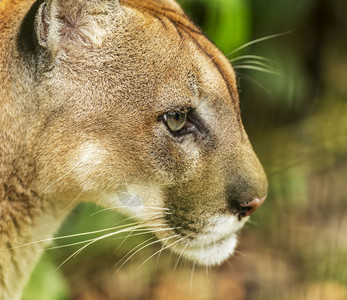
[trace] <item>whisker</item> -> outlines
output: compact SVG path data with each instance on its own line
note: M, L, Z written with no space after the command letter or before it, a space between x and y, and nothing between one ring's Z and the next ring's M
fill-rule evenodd
M258 66L262 67L268 70L274 71L275 72L279 73L281 72L277 71L275 67L273 67L270 65L260 61L252 60L245 60L243 61L242 61L233 65L234 67L234 68L239 66L243 64L246 64Z
M60 181L73 171L73 170L81 164L81 162L79 162L75 164L72 168L59 178L51 184L44 189L44 190L39 193L39 197L41 195L50 188Z
M114 206L112 207L105 208L98 210L99 211L93 213L93 214L90 215L93 216L100 213L111 210L113 210L125 208L129 208L129 206ZM142 208L154 209L164 211L168 211L171 210L167 208L153 207L144 207Z
M240 254L241 255L245 257L246 257L246 254L243 253L239 251L235 250L234 249L234 253Z
M192 270L190 278L189 288L190 290L192 289L193 281L194 274L196 266L197 263L195 261L192 267Z
M57 249L70 247L82 244L85 244L89 242L94 240L94 238L92 239L90 239L82 241L72 243L63 245L55 246L46 248L46 250L53 250Z
M117 248L115 249L113 253L116 253L117 251L124 243L132 234L135 230L132 230L125 238ZM144 221L139 224L141 225L146 221ZM137 235L132 235L134 236L138 235L136 234Z
M93 241L96 239L94 238L86 240L77 242L76 242L64 245L55 246L47 248L45 249L48 250L55 250L55 249L71 247L76 245L85 244L91 241ZM152 230L144 228L138 228L137 230L141 232L136 233L136 236L142 235L154 232ZM134 230L130 231L132 232L136 231ZM133 236L135 236L134 234Z
M180 260L181 259L183 254L185 250L188 246L188 244L186 244L184 248L181 250L177 260L173 269L172 273L176 270Z
M163 244L158 255L156 262L156 269L157 271L158 264L161 254L163 250L163 249L169 240L167 240L167 242L166 240L164 244L163 242Z
M217 94L215 95L218 95L220 99L224 99L224 98L220 93L220 92L213 87L209 82L206 82L209 87ZM206 92L207 92L206 89L205 89L201 87L201 89L205 91ZM207 100L208 99L204 100L207 101Z
M174 253L172 252L174 251L170 251L169 258L170 263L171 261L171 259ZM175 245L174 249L178 246L176 245Z
M256 85L268 94L271 94L270 90L268 89L258 81L252 77L244 73L237 72L238 76L243 79L248 81Z
M72 206L74 205L76 201L80 198L84 191L83 189L80 194L66 206L64 210L66 211L67 210Z
M256 39L252 41L246 43L235 49L226 55L227 57L232 55L233 54L242 50L243 49L255 44L272 39L279 37L281 37L289 34L292 33L292 30L290 30L282 33L270 35Z
M135 216L131 216L123 219L118 222L117 224L120 224L126 222L130 220L135 220L136 223L142 222L141 223L148 221L154 220L158 218L163 217L163 214L158 212L159 213L155 212L157 213L147 213L139 214ZM140 218L146 217L149 216L149 218L148 219L140 220L136 220L135 218L141 219ZM90 217L92 216L94 215L90 215Z
M76 251L72 254L59 265L57 269L58 269L73 257L79 254L80 253L89 246L101 240L124 232L128 232L128 231L133 229L134 227L137 228L140 226L138 224L137 226L126 228L118 231L103 235L103 236L96 238L92 241L82 247Z
M259 224L256 222L250 219L246 222L249 224L254 226L258 226Z
M124 239L121 244L114 250L114 253L116 253L119 248L123 245L126 240L126 239L138 236L142 234L143 233L136 233L127 235L125 238L124 237L114 238L117 239ZM153 231L152 229L148 229L147 234L152 234L157 232L158 231ZM160 233L161 230L158 229ZM136 232L135 230L134 232Z
M229 60L232 63L236 62L241 60L250 59L261 61L270 62L274 64L277 63L273 60L262 56L254 55L241 55L243 56L238 56Z
M138 222L134 222L134 223L117 226L99 230L81 233L57 237L39 240L12 247L11 249L15 249L23 247L28 246L39 243L50 242L58 240L71 238L76 237L84 236L94 234L105 232L113 230L130 226L137 224L138 224Z
M157 254L166 249L178 243L179 242L180 242L186 237L183 237L173 243L163 248L162 248L153 254L142 263L137 269L138 270L148 261ZM175 235L173 236L172 236L166 239L169 239L167 240L175 238L181 236L179 235Z
M226 261L229 266L233 269L234 269L234 267L230 261L228 260Z
M280 73L276 71L262 67L257 66L248 64L249 65L245 64L244 65L240 65L234 66L234 69L246 69L258 71L265 73L267 73L275 75L279 77L283 77L284 76Z
M147 247L148 247L156 243L158 243L168 239L171 239L171 237L167 238L165 238L157 240L146 245L137 250L128 257L122 264L118 269L116 272L116 275L122 267L135 255L139 252ZM116 267L122 260L118 262L115 266ZM171 230L174 228L169 229Z
M157 237L154 237L150 239L149 240L153 239L157 239L156 240L150 243L143 246L141 245L145 244L143 243L140 244L142 247L138 249L138 247L136 247L132 250L139 249L134 252L132 251L128 254L131 254L120 266L117 270L115 274L116 275L125 264L134 256L139 252L148 247L154 244L159 243L162 241L155 238ZM118 264L118 263L114 266L116 267ZM148 241L147 239L146 243ZM121 259L120 262L122 261ZM125 257L127 257L126 255Z
M16 246L15 246L10 249L15 249L24 247L36 244L55 241L59 240L66 239L83 236L101 233L113 230L120 229L131 226L140 224L137 222L132 222L134 223L131 223L120 225L115 226L108 228L92 231L74 234L56 237L49 238L40 240L34 241ZM146 227L153 226L163 226L166 224L147 224L147 225L142 225ZM149 222L155 220L160 219L162 218L154 218L152 219L145 220L139 225L141 225L145 222ZM122 223L126 220L130 219L132 218L128 218L119 222L118 223L118 224ZM140 217L142 216L141 214Z
M155 239L156 239L157 242L157 240L155 236L153 236L151 237L146 240L142 242L132 249L117 262L114 267L118 267L116 266L118 265L132 254L143 245L147 243L147 242L152 240ZM115 275L116 275L119 270L120 269L118 269ZM123 265L120 266L120 267L121 268Z

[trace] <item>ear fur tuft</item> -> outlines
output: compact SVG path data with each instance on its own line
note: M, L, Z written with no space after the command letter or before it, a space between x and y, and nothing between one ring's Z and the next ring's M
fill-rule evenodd
M85 45L92 44L97 46L101 46L108 29L108 21L112 21L111 16L114 11L120 8L119 0L91 0L87 1L79 0L48 0L41 5L37 18L37 33L39 42L41 46L50 48L52 50L60 48L59 45L63 45L70 42L76 43L80 43Z

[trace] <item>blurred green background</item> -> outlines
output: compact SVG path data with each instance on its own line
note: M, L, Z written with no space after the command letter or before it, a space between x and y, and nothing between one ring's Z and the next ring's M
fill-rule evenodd
M120 236L95 243L60 267L57 267L76 250L78 246L47 250L26 289L23 299L192 299L307 299L338 300L347 299L347 138L347 17L347 0L180 0L187 13L230 58L237 72L243 120L253 145L267 172L270 185L268 199L243 230L236 255L220 267L207 270L196 268L193 273L190 263L181 264L173 271L178 257L165 250L159 258L155 257L139 268L144 260L160 249L159 245L147 248L137 254L116 274L117 262L132 249L152 236L131 237L123 245ZM106 211L94 214L101 209L90 204L83 204L78 207L65 222L58 236L107 228L122 220L122 216ZM236 51L241 46L262 37L274 35L280 33L287 33L282 36L265 40ZM62 246L68 242L58 240L52 246ZM81 241L87 237L69 239L69 243Z

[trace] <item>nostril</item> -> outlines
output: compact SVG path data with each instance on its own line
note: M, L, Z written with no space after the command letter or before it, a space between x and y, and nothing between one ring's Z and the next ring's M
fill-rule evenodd
M262 198L255 198L251 201L245 202L240 203L240 208L237 214L240 221L243 218L248 216L255 212L264 202L266 198L266 196Z
M229 206L232 212L236 215L237 215L239 220L250 215L256 211L264 202L266 198L266 196L262 198L254 198L253 200L249 201L242 202L232 201L233 202L229 204Z

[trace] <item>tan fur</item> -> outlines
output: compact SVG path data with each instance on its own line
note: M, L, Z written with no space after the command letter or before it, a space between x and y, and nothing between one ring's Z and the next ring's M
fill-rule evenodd
M64 217L73 207L70 202L92 201L105 206L121 205L115 196L125 181L130 186L148 186L152 192L151 196L143 199L142 207L124 207L119 211L151 224L165 223L176 230L157 235L164 238L174 234L184 237L182 248L187 242L191 251L185 255L204 264L216 264L223 260L212 261L202 243L218 235L222 238L239 230L246 220L239 221L228 204L232 199L246 201L265 196L267 185L263 170L254 153L241 123L235 75L228 61L202 33L193 25L174 1L137 0L51 0L37 12L33 32L38 42L36 49L28 44L28 36L23 37L21 25L34 1L4 0L0 2L0 247L0 299L17 299L35 264L43 251L44 244L16 247L24 244L52 237ZM197 133L175 138L160 118L165 112L194 109L204 123ZM140 216L140 212L153 212L150 207L167 208L172 213L157 222ZM212 231L222 227L223 222L230 225L230 233ZM230 244L230 255L235 247L234 238ZM201 248L196 255L196 246Z

